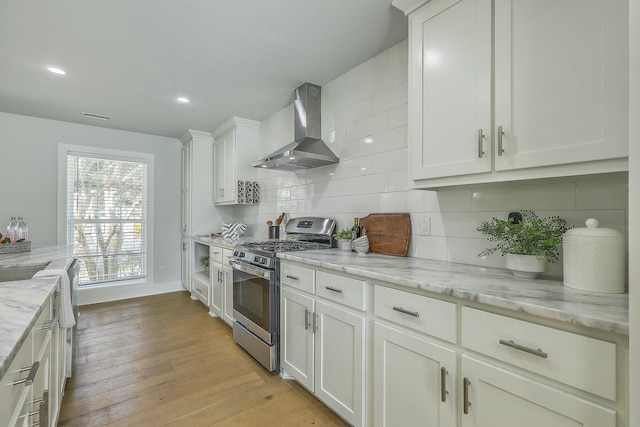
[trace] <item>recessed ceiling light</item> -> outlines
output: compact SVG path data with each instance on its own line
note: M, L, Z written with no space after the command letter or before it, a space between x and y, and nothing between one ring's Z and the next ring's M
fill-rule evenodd
M190 99L185 97L178 97L177 100L178 102L183 103L189 103L190 101Z
M61 75L66 75L66 73L62 68L55 66L48 66L47 69L50 72L54 74Z

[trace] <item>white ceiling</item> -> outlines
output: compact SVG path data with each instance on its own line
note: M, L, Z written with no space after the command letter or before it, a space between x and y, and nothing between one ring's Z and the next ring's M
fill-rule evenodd
M187 129L212 130L233 115L261 121L291 102L293 90L306 81L322 85L407 37L407 18L391 5L391 0L225 0L0 0L0 111L178 138ZM45 70L47 65L57 65L68 71L66 76L56 76ZM113 117L108 122L84 118L82 111ZM185 105L175 101L178 96L187 96L193 102Z

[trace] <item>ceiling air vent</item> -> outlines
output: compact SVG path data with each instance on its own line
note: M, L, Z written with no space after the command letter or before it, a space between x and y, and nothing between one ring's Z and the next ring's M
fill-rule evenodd
M86 112L81 113L87 118L100 120L104 120L106 121L111 120L112 117L110 116L103 115L92 113Z

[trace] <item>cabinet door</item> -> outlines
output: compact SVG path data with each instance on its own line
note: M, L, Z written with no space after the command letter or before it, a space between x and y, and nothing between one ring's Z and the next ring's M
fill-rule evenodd
M223 311L223 319L227 324L232 325L234 320L233 313L233 271L231 267L224 265L223 268L223 291L224 296Z
M409 105L409 131L410 171L412 180L489 172L492 166L491 127L491 0L433 0L411 15L410 26Z
M496 0L495 5L495 127L502 127L504 153L497 152L495 170L504 170L628 157L628 2L624 0ZM496 132L496 141L501 137Z
M181 274L181 279L182 285L184 289L190 292L191 290L191 286L190 279L191 275L190 268L190 261L191 257L190 254L190 250L191 246L189 240L183 238L182 243L182 251Z
M435 427L456 426L456 352L440 346L428 340L398 329L375 322L374 327L374 403L374 425L390 427L399 426L415 426L422 425Z
M181 153L182 159L181 198L181 209L182 235L190 235L191 231L190 225L191 203L191 194L190 190L191 186L191 155L192 141L188 141L183 144Z
M226 134L224 134L214 140L214 202L217 203L224 202L225 176L225 140Z
M462 427L512 427L516 425L520 427L538 427L543 426L566 427L614 427L616 423L616 414L613 410L545 385L506 369L491 365L468 356L463 356L461 366L464 377L468 382L468 413L462 415Z
M280 309L281 323L281 365L284 370L309 390L313 392L314 387L313 362L314 343L313 336L313 315L314 301L311 297L284 287L281 290L281 305Z
M364 425L364 375L365 369L364 346L364 316L316 299L316 324L317 328L315 332L315 395L355 427Z
M223 289L224 273L221 265L217 263L211 263L210 271L211 287L210 314L217 317L221 317L223 312Z

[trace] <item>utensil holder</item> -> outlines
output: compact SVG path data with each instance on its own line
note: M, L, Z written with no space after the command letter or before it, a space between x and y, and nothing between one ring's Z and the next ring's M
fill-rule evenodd
M275 240L279 239L279 235L280 227L278 226L269 226L268 234L268 238L271 240Z

